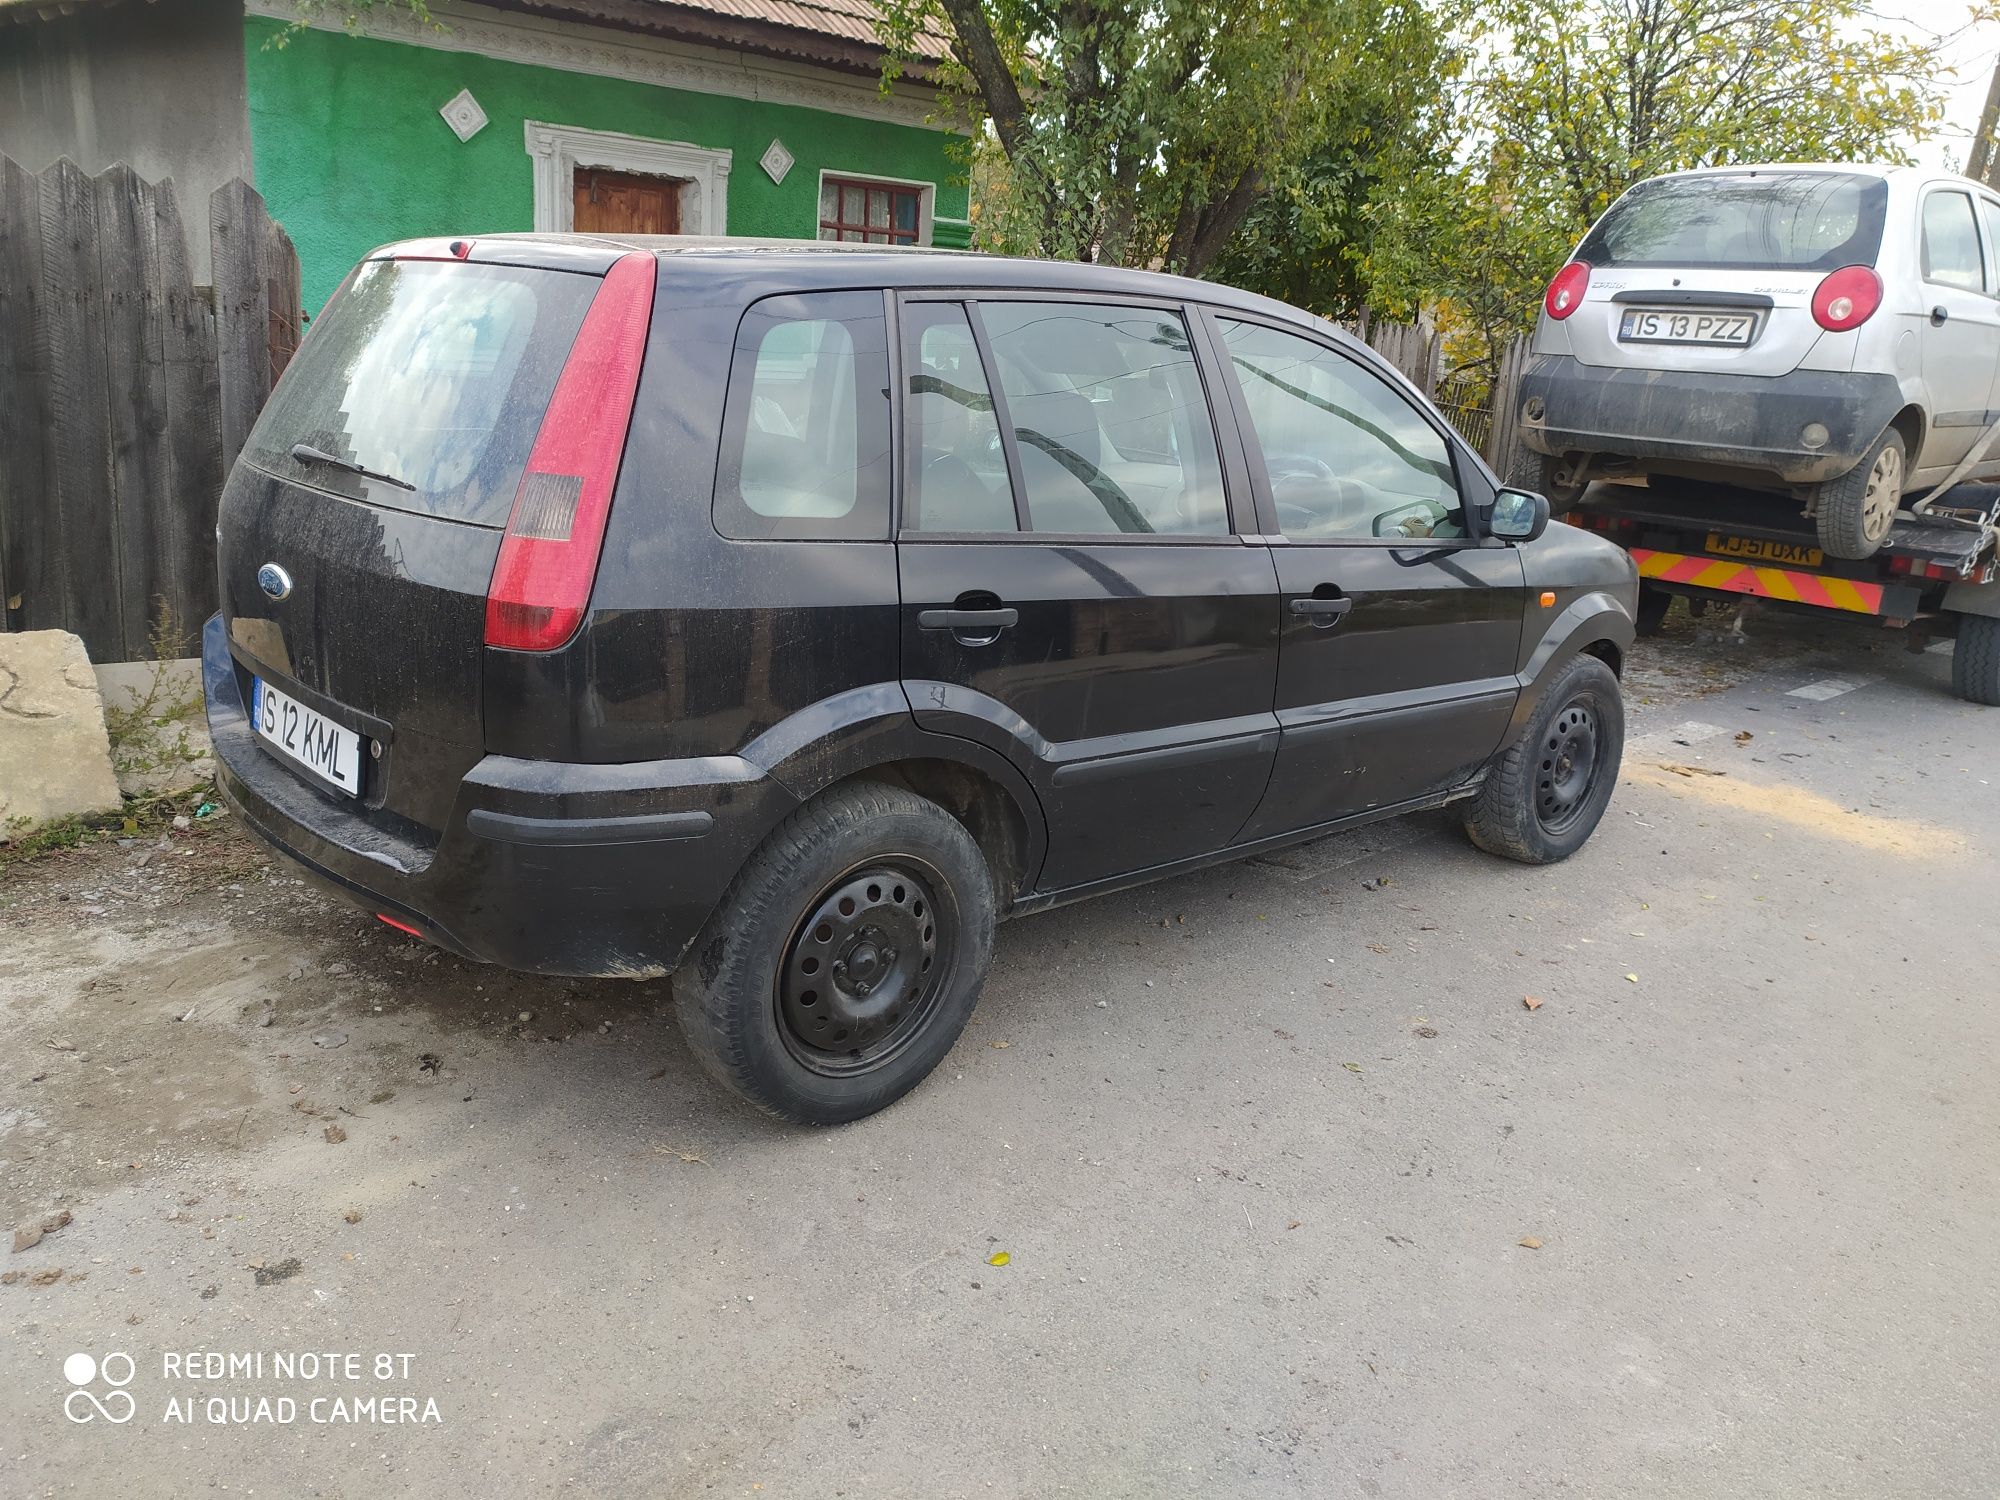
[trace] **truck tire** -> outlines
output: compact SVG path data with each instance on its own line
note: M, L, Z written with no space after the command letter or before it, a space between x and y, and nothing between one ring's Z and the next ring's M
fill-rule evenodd
M1873 556L1889 537L1901 499L1906 470L1904 441L1892 427L1849 473L1816 486L1813 495L1819 543L1828 556L1858 561Z
M1672 594L1662 589L1642 583L1640 589L1635 616L1635 632L1642 637L1652 637L1660 634L1674 598Z
M861 782L832 790L794 811L765 841L737 875L675 978L676 1010L691 1049L710 1075L747 1101L782 1120L814 1127L845 1123L884 1108L920 1083L950 1051L971 1015L990 961L997 904L985 857L963 825L937 804L899 787Z
M1952 684L1955 695L1968 702L1988 706L2000 706L2000 618L1963 614L1958 621L1958 631L1952 654Z
M1558 515L1576 505L1588 489L1588 482L1578 483L1569 480L1567 476L1573 469L1572 459L1568 456L1539 455L1539 474L1542 493L1549 500L1552 512Z
M1527 863L1552 863L1567 858L1585 843L1601 819L1614 788L1622 756L1624 725L1622 692L1616 675L1598 658L1580 653L1558 671L1524 728L1491 765L1479 794L1464 806L1463 825L1473 844L1490 853Z

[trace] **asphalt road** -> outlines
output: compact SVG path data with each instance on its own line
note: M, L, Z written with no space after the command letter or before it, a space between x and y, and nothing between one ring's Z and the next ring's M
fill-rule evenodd
M8 1494L1015 1496L1163 1497L1984 1496L2000 1491L2000 986L1993 981L2000 715L1949 698L1945 656L1753 624L1750 644L1682 637L1635 660L1626 777L1596 840L1565 866L1517 868L1472 851L1445 816L1412 820L1008 925L974 1026L937 1077L892 1111L838 1132L796 1133L735 1107L695 1071L664 1010L664 986L539 985L440 958L309 897L243 847L114 849L18 867L0 890L0 1190L16 1223L67 1208L74 1221L0 1263L28 1274L0 1288L0 1458ZM132 1421L116 1424L115 1359L73 1387L66 1357L129 1353ZM189 1356L263 1352L264 1371L234 1378ZM361 1356L308 1376L275 1360L307 1353ZM351 1421L364 1399L417 1422Z

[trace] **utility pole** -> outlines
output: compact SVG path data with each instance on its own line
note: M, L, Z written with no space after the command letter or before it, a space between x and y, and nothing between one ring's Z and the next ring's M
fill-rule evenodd
M2000 151L1996 151L1995 132L2000 123L2000 61L1996 61L1995 69L1973 142L1967 168L1967 175L1989 185L1996 185L1996 178L2000 178Z

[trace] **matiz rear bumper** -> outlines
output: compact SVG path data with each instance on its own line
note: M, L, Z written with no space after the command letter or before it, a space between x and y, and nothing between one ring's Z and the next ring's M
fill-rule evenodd
M224 620L218 613L203 630L203 683L220 793L248 830L327 891L469 958L556 976L652 977L672 972L717 905L730 878L765 832L797 804L789 791L736 756L612 765L562 764L486 755L464 779L445 830L438 834L312 785L260 746L253 732Z
M1863 459L1904 404L1901 389L1890 374L1799 370L1783 376L1763 377L1584 365L1570 355L1532 354L1520 385L1522 440L1536 452L1553 456L1577 452L1738 472L1747 477L1796 484L1822 482L1849 472ZM1814 423L1826 430L1825 441L1809 446L1805 430Z

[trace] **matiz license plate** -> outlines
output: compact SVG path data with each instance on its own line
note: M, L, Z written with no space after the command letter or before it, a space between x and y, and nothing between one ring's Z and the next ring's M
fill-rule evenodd
M260 678L253 678L253 721L257 735L279 754L312 773L319 781L350 796L359 796L361 764L361 737L356 731L339 725L274 688Z
M1626 309L1621 316L1619 337L1622 341L1744 346L1750 343L1756 325L1751 314L1640 309Z

